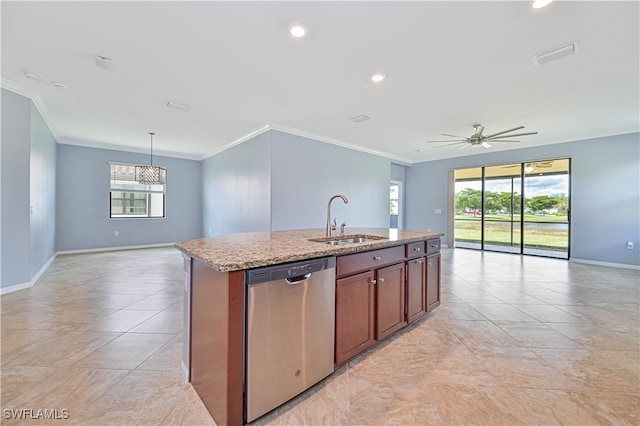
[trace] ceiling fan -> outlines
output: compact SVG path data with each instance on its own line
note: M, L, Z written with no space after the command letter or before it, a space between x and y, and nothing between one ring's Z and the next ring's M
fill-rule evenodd
M480 145L486 148L490 148L492 146L487 141L498 142L521 142L517 140L508 140L507 138L537 134L537 132L530 132L513 134L512 132L525 128L522 125L511 129L488 135L483 135L484 126L480 124L474 124L474 134L468 137L446 134L441 134L444 136L459 138L461 139L446 140L426 141L429 143L437 143L454 142L446 144L434 147L434 148L438 148L460 144L463 144L459 149L465 148L469 146L476 146Z

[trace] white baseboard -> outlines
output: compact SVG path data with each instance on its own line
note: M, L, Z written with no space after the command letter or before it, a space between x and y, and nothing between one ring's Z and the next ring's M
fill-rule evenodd
M21 290L32 287L34 284L33 280L32 282L28 282L0 288L0 295L3 295Z
M86 249L72 250L58 251L57 253L58 255L71 254L75 254L90 253L101 252L118 251L140 249L151 248L168 247L176 245L172 242L173 243L163 243L143 245L125 246L119 246L103 248Z
M23 283L11 286L5 287L0 288L0 295L2 295L32 287L44 273L54 260L58 253L54 253L51 257L41 268L31 280L30 282Z
M181 367L184 381L186 382L184 383L190 383L189 370L185 364L183 359L181 362Z
M571 258L570 261L572 262L588 264L618 268L632 269L636 270L640 270L640 265L636 265L616 263L596 261L592 260L582 259Z

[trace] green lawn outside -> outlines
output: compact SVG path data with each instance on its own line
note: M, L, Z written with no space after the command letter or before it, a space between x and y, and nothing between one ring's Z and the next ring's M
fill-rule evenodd
M545 219L559 218L564 220L556 220L553 222L562 223L566 223L566 217L546 216L542 217L530 215L525 215L525 246L532 247L547 248L557 250L568 250L568 227L565 229L527 229L526 222L536 222L528 217L541 218L537 222L551 222L552 220ZM485 243L511 245L519 246L522 235L520 227L519 217L513 224L513 239L512 241L511 222L504 221L505 217L497 215L490 216L486 218L485 227ZM481 238L481 222L479 217L472 220L455 220L455 241L480 242ZM457 216L456 219L470 219L465 216Z

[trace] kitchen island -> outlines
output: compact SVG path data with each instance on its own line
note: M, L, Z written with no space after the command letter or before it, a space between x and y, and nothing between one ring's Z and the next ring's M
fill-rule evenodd
M350 228L340 242L339 237L327 238L323 229L315 229L232 234L184 242L175 245L185 256L185 323L183 364L186 380L191 382L217 424L243 424L247 419L245 408L247 292L246 272L255 268L335 256L335 366L341 364L421 317L439 304L440 274L440 233L379 228Z

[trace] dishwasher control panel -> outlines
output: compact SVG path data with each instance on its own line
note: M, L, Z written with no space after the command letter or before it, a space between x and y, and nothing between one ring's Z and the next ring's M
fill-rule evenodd
M252 269L246 271L246 281L248 285L296 277L335 267L336 263L335 257L325 257L323 258L313 259L297 262L288 263Z

